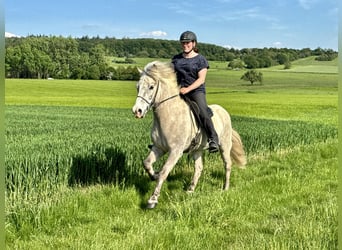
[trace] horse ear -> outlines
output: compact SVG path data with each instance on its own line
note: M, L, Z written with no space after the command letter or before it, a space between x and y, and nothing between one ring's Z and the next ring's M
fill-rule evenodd
M143 72L138 66L137 69L141 75Z

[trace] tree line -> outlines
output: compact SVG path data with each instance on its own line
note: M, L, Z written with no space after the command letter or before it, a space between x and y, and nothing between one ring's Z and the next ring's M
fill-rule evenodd
M70 79L101 79L124 80L135 80L139 78L138 72L131 59L135 57L154 58L170 58L181 51L181 48L178 41L157 39L131 39L127 38L119 39L114 38L86 37L76 38L56 36L30 36L21 38L6 38L5 43L6 52L5 61L5 69L6 77L10 78L47 78ZM198 46L201 52L208 60L223 61L227 62L228 68L246 68L251 69L268 67L281 64L289 65L291 61L310 56L316 56L316 60L332 60L337 57L337 52L330 49L326 49L318 48L314 50L307 48L302 49L274 48L254 48L236 49L232 48L228 49L223 47L211 44L199 43ZM131 66L124 65L116 68L110 67L107 57L124 57Z
M5 60L5 71L7 77L22 78L48 78L73 79L106 79L108 64L106 61L104 45L98 44L92 47L87 51L82 51L77 40L72 38L54 37L39 37L31 36L26 38L13 38L5 40L6 53Z

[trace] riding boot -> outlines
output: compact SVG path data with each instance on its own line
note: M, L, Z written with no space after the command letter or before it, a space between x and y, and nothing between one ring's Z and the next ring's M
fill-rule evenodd
M219 151L219 141L218 136L214 127L213 123L209 114L207 115L201 116L202 124L203 127L206 133L208 140L209 148L209 152L212 153Z
M207 131L208 140L209 150L210 153L214 153L219 151L219 142L217 134L211 121L211 125L207 126L208 130Z

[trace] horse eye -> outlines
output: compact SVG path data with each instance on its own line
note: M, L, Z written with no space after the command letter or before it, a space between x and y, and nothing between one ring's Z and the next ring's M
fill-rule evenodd
M154 88L154 86L152 84L149 88L149 90L153 90Z

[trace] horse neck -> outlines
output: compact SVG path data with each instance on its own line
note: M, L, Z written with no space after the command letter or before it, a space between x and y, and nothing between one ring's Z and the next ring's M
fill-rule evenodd
M163 119L166 119L174 114L174 110L182 109L186 108L186 105L184 101L180 98L179 94L179 90L177 86L169 86L167 83L163 82L159 82L160 86L158 92L157 98L156 99L156 103L158 103L157 107L155 108L154 112L157 117L163 117Z
M164 100L169 97L179 94L179 87L178 89L177 85L172 85L168 84L165 80L161 80L159 84L159 94L158 99L159 102Z

